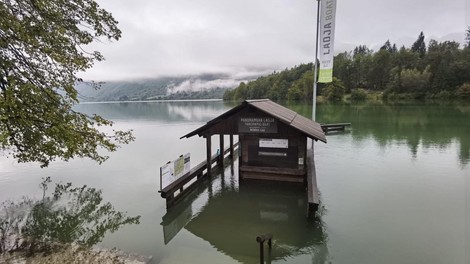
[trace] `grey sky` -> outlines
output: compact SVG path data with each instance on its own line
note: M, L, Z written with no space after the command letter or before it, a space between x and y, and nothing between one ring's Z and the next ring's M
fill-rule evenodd
M185 74L212 73L225 73L239 76L259 72L267 72L313 61L315 45L316 0L310 0L113 0L97 0L100 5L110 11L118 21L123 34L121 41L110 43L106 42L88 47L100 50L106 58L105 62L98 63L84 75L85 78L99 80L123 79ZM469 13L468 0L385 0L337 0L336 51L348 50L359 44L365 44L372 48L376 48L388 39L393 43L410 45L422 30L427 38L463 40Z

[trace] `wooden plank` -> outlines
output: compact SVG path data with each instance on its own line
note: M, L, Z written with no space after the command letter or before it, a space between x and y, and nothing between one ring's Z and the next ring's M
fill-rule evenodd
M321 124L321 128L322 128L324 132L337 131L344 131L347 126L351 126L351 123L335 123L331 124Z
M304 169L281 168L268 167L250 166L245 166L247 165L240 167L240 172L252 172L257 173L255 172L264 173L276 174L293 175L304 176L306 172Z
M348 123L344 122L345 123L335 123L325 124L321 124L322 128L324 126L350 126L351 124L352 123Z
M304 181L304 177L300 176L289 175L273 174L269 173L251 172L244 172L241 174L243 179L265 180L277 181L286 182L292 182L303 183Z

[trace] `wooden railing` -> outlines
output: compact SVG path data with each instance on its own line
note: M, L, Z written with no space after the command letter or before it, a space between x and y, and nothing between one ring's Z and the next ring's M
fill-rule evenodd
M207 177L207 162L205 161L200 163L193 168L187 173L182 176L164 188L160 191L161 197L166 199L166 207L168 208L175 204L178 200L191 191L193 185L196 184L202 180ZM221 153L217 154L211 156L210 163L210 167L219 160L221 154L224 157L231 152L231 145ZM234 153L239 144L237 141L233 146ZM196 178L196 181L191 182L191 181ZM222 165L224 164L218 164L216 166ZM175 193L179 190L179 191L176 195ZM186 186L189 182L190 184Z

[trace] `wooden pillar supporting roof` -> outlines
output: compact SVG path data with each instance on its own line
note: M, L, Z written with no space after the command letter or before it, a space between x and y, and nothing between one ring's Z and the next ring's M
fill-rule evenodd
M230 156L232 160L234 159L233 154L234 154L233 139L233 134L230 134L229 141L230 139L230 147L229 145L230 149Z
M224 134L220 134L219 137L219 143L220 147L219 149L220 149L219 153L218 162L216 162L220 165L224 164L223 163L224 155L223 151L224 153Z
M207 135L206 138L206 149L207 155L206 153L207 170L207 174L210 178L211 174L211 170L212 168L211 161L211 135Z

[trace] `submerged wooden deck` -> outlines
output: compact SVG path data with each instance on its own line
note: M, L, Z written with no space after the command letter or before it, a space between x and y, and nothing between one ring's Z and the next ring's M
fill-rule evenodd
M166 205L167 209L171 207L181 200L194 189L198 186L200 182L206 179L209 174L206 161L203 161L190 170L190 171L177 180L161 190L161 197L166 199ZM307 151L307 165L306 186L308 207L307 208L307 218L313 218L319 206L320 201L320 197L317 183L315 163L313 151L310 147ZM213 164L224 165L219 162L225 158L235 159L239 145L238 142L233 145L234 148L228 147L220 154L211 155L211 168L214 167Z
M168 208L175 204L179 200L186 194L191 191L195 184L205 178L209 175L214 163L220 163L225 157L228 153L228 157L233 158L233 156L238 147L239 143L238 142L228 147L221 153L212 155L210 159L210 169L206 161L201 162L193 168L187 173L182 176L178 179L164 188L160 191L161 197L166 199L166 207ZM192 182L193 178L196 180Z
M351 125L351 123L335 123L331 124L321 124L321 126L322 130L326 133L330 132L345 131L346 129L346 127L350 127Z

